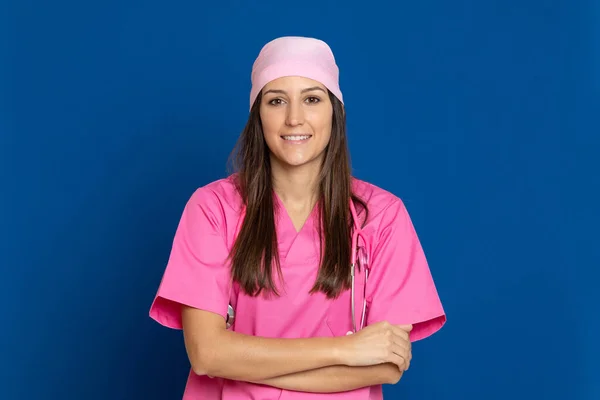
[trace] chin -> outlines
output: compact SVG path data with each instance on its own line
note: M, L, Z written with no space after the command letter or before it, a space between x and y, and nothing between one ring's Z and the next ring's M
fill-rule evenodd
M296 168L314 164L314 163L318 161L317 158L310 158L308 159L304 158L300 159L296 158L278 158L278 163L279 163L286 167L291 168Z
M294 168L296 167L300 167L311 164L312 162L312 160L307 160L309 161L284 161L284 165Z

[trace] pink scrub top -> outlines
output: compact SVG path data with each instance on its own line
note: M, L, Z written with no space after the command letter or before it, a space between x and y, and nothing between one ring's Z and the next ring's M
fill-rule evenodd
M308 295L317 276L319 255L316 213L311 214L301 230L297 232L280 199L275 196L279 211L276 217L276 231L286 292L279 297L250 297L244 294L235 283L230 285L230 272L227 258L241 224L244 213L241 199L234 186L231 176L211 183L195 191L185 207L175 235L169 260L150 310L150 316L160 324L175 329L182 329L180 309L181 304L219 314L225 318L230 302L236 311L233 331L250 335L277 338L298 338L343 336L352 329L350 289L332 301L320 293ZM403 202L391 193L366 182L354 179L353 189L368 205L368 220L362 231L372 243L368 256L371 270L366 287L367 310L366 325L385 320L393 324L414 324L410 337L413 342L431 335L444 325L446 317L420 243ZM324 394L296 392L256 384L198 375L190 370L183 399L230 400L251 399L255 400L382 399L382 386L378 385L345 392ZM362 309L364 275L359 273L356 278L356 310Z

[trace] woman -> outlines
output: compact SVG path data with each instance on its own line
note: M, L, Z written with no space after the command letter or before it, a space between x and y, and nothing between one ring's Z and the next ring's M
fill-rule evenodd
M183 399L382 399L382 384L397 383L411 361L411 342L429 336L443 326L446 318L420 244L402 201L385 190L351 177L346 135L343 99L338 83L338 68L328 44L314 38L286 37L273 40L263 48L253 66L249 121L240 136L237 173L197 189L186 205L174 239L171 255L149 315L164 326L183 330L186 349L192 366ZM228 304L235 310L235 318L228 328Z

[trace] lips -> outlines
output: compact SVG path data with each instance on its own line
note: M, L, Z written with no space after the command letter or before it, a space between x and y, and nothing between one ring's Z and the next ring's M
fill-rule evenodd
M312 135L308 134L297 134L295 135L282 135L281 138L287 141L303 141L308 139L312 137Z

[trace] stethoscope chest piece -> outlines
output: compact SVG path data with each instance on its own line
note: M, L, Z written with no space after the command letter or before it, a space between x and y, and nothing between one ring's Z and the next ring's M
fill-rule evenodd
M226 321L226 327L227 329L231 327L233 324L235 320L235 313L233 308L229 303L228 308L228 309Z

